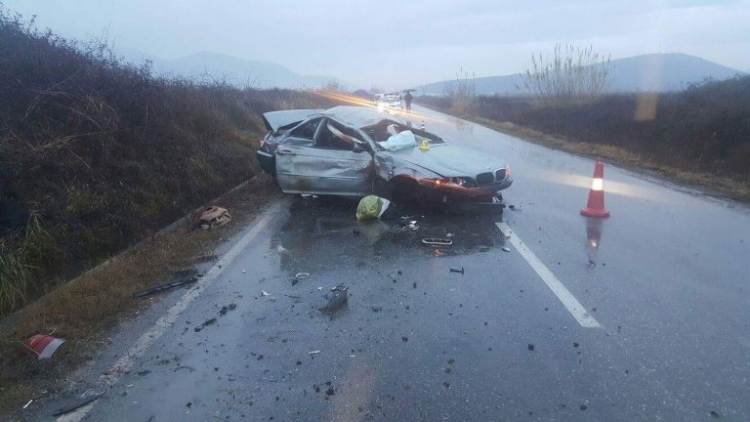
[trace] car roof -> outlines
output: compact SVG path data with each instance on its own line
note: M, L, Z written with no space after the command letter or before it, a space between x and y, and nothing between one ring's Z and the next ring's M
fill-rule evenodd
M362 128L371 126L383 120L388 120L403 124L406 124L399 119L391 115L380 112L374 107L353 106L337 106L326 110L322 114L333 117L356 128Z

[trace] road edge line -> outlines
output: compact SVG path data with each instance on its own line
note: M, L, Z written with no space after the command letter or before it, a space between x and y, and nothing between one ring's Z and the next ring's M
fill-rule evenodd
M139 358L153 345L200 294L213 283L232 262L269 223L275 217L286 202L286 198L282 198L264 211L252 224L252 228L233 245L230 250L215 263L199 280L196 287L188 291L134 343L120 359L103 375L99 377L96 388L87 391L81 396L85 397L101 394L106 388L115 385L132 367L135 359ZM94 406L95 402L88 406L83 407L73 414L63 415L57 418L57 422L77 422L83 419Z

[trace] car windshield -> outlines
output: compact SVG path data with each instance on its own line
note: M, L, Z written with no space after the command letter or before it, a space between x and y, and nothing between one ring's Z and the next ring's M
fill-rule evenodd
M517 1L290 1L0 0L0 421L750 421L750 0ZM368 24L387 20L387 32Z

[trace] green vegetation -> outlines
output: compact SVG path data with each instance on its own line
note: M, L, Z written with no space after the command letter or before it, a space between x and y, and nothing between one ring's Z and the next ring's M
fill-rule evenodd
M334 105L331 100L307 91L239 89L222 81L203 82L153 76L148 62L140 67L122 62L101 42L70 42L48 31L42 32L0 6L0 197L0 210L16 209L14 221L0 221L0 316L4 316L56 286L135 243L225 191L254 176L258 171L253 154L264 131L260 113L283 108L320 108Z
M595 101L564 106L547 106L530 97L478 97L468 114L473 119L511 133L576 153L593 156L598 155L621 164L662 173L678 182L694 185L744 201L750 201L750 76L738 76L724 81L706 81L692 85L680 92L670 93L611 94L598 97ZM445 99L422 97L419 102L449 112Z

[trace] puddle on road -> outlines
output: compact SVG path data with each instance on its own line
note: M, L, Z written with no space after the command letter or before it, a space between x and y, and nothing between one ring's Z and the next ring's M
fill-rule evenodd
M341 198L304 198L296 197L290 209L290 216L272 241L272 248L278 250L282 246L281 268L294 273L301 271L311 272L329 267L334 260L339 265L350 265L361 268L374 260L406 258L411 259L432 259L436 256L451 256L485 252L503 245L503 240L498 235L495 223L499 219L499 215L451 215L436 213L417 213L406 211L393 220L357 220L354 214L357 204L356 200ZM426 238L439 238L452 240L452 245L444 247L426 246L421 241Z

